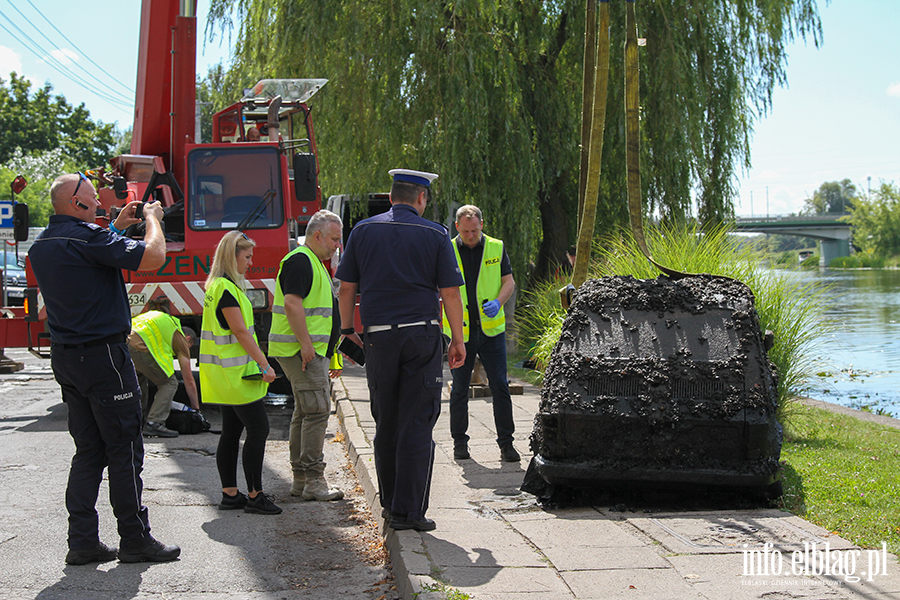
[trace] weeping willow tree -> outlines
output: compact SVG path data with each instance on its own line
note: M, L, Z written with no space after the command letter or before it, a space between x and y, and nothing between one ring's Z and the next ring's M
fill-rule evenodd
M388 0L212 0L206 36L227 35L235 40L233 63L216 89L222 103L262 77L325 77L331 81L314 100L322 185L326 194L380 191L389 187L387 169L400 166L439 172L434 218L444 221L450 204L474 203L484 209L487 233L505 240L518 278L533 259L537 277L552 271L575 236L577 206L585 7L584 1ZM819 42L821 31L815 0L647 0L636 3L639 35L647 40L641 51L642 177L647 212L675 222L695 215L705 222L721 221L731 212L735 168L750 165L749 143L753 122L770 108L773 87L785 84L786 46L797 35ZM611 66L597 228L599 235L626 224L623 86L624 2L613 1L611 8Z

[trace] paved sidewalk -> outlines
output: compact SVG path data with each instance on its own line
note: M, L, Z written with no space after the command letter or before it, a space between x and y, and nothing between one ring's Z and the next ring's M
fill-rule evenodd
M823 529L783 511L771 509L688 512L621 512L602 506L544 511L531 495L518 491L531 455L527 442L538 406L540 389L526 385L524 395L513 396L517 448L523 456L522 464L500 463L489 397L469 400L471 460L454 461L449 431L448 394L444 389L441 417L435 429L436 455L428 516L438 523L433 532L395 531L383 526L398 588L405 599L432 600L447 598L450 590L459 590L475 600L652 599L756 599L809 598L886 600L900 598L900 567L895 556L858 548ZM363 368L346 367L338 390L338 411L350 454L373 513L381 520L371 442L375 434ZM831 574L841 567L840 575L819 575L826 547Z

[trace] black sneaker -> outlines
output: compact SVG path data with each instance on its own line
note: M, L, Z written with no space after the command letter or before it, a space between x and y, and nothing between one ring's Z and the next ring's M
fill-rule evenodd
M166 562L176 560L180 554L180 548L175 545L166 545L152 538L144 547L132 551L120 550L118 556L120 562L128 563L151 562Z
M221 510L235 510L244 508L247 504L249 498L240 492L233 496L227 494L223 492L222 495L222 499L218 507Z
M520 462L521 458L519 454L515 449L512 443L508 443L501 446L500 449L501 460L505 462Z
M96 547L84 549L70 549L67 554L65 560L66 564L73 565L83 565L98 562L108 562L116 559L118 550L116 548L112 548L100 542Z
M271 501L264 493L260 492L255 498L248 498L246 505L243 509L245 513L263 514L276 515L281 513L282 509Z
M461 460L470 459L470 453L467 444L461 444L455 446L453 455L455 460Z

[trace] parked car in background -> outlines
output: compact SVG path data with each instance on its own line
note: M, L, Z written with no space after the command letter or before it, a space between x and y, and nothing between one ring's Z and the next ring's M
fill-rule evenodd
M5 306L21 306L24 304L26 281L26 277L24 265L25 258L23 254L18 261L14 250L6 253L5 267L3 270L4 292L6 297L3 304Z

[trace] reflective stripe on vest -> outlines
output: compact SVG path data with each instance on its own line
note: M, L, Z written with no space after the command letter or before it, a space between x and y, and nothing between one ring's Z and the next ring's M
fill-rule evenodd
M319 258L306 246L300 246L286 255L281 261L275 289L272 322L268 339L269 345L268 350L269 356L280 357L290 357L300 352L300 344L290 326L284 308L284 297L280 279L285 262L297 253L304 253L309 260L313 271L313 277L309 294L302 299L307 329L316 353L324 357L326 356L331 335L332 327L334 295L330 276Z
M223 294L227 289L238 301L242 317L247 328L255 340L252 306L245 293L237 285L223 277L215 280L206 292L201 326L199 366L201 391L204 403L212 404L241 405L250 403L258 400L266 395L268 384L261 380L243 380L243 376L258 373L260 368L243 348L231 330L222 328L216 316L216 309Z
M183 333L182 327L179 321L173 317L160 311L149 311L136 316L132 320L132 330L138 334L147 346L148 350L168 378L174 374L174 363L173 338L176 331Z
M207 340L219 345L239 343L237 336L229 334L218 336L209 331L201 331L201 340ZM255 334L255 329L252 324L248 329L251 334Z
M479 303L478 308L482 332L489 337L494 337L505 331L506 322L504 309L502 305L497 315L492 318L486 316L480 303L484 300L496 300L502 286L501 267L503 252L503 241L484 235L484 249L476 284L476 299ZM463 337L465 343L469 341L469 312L467 291L465 283L459 288L463 304ZM457 236L452 242L458 265L465 281L465 273L460 256ZM443 310L443 330L446 335L451 336L451 332L446 314Z

